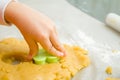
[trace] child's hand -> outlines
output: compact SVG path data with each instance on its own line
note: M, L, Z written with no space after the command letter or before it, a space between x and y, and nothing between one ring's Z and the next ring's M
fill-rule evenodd
M23 4L16 2L11 2L8 6L5 12L5 17L8 22L13 23L16 25L23 35L29 46L30 50L29 57L27 57L31 60L33 56L35 56L38 50L38 46L37 43L40 43L44 49L45 49L50 53L56 56L60 57L65 56L65 51L63 47L60 43L57 37L57 33L56 32L54 23L47 17L39 12L32 9Z

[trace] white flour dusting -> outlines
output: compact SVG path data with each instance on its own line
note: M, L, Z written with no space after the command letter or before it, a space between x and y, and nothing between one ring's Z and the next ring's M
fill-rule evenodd
M72 80L104 80L108 77L111 77L120 78L120 51L114 50L107 44L101 44L96 42L92 37L88 37L85 33L79 30L78 32L77 30L74 34L63 32L65 31L61 31L61 36L62 34L61 38L60 38L63 43L65 43L73 45L78 45L83 48L87 50L88 50L90 59L91 61L91 65L88 67L79 72ZM113 70L112 75L105 74L107 73L105 71L108 66L111 66Z

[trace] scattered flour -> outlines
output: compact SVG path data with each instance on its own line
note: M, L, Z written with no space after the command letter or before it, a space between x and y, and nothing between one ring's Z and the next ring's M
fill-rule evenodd
M61 35L64 35L64 38L63 36L59 39L61 39L61 42L73 45L78 45L83 48L87 50L88 50L90 59L91 59L91 65L87 68L83 70L84 71L78 73L73 79L74 80L104 80L108 77L111 77L120 78L120 61L119 63L120 57L120 51L116 50L113 50L108 44L104 44L98 43L91 37L89 37L83 32L79 30L77 32L76 30L74 34L72 34L67 32L67 33L63 31L61 31ZM112 74L110 75L106 74L106 72L105 71L108 66L111 66L113 70Z

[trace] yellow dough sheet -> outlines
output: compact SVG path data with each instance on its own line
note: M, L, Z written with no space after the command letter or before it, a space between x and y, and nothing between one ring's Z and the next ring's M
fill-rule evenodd
M59 62L55 63L50 63L42 65L38 65L33 63L32 61L30 62L25 62L23 61L24 57L28 55L29 51L28 45L27 44L24 40L20 40L15 38L6 38L8 39L1 40L0 43L0 80L71 80L71 79L77 72L86 67L90 64L90 61L87 54L87 51L83 49L78 46L63 45L68 53L67 56L61 59L60 60ZM20 62L16 64L12 64L16 61Z

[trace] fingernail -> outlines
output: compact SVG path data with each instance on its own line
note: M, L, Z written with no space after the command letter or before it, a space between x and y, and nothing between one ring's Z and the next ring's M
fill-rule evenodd
M64 53L60 52L59 51L59 56L64 56Z

